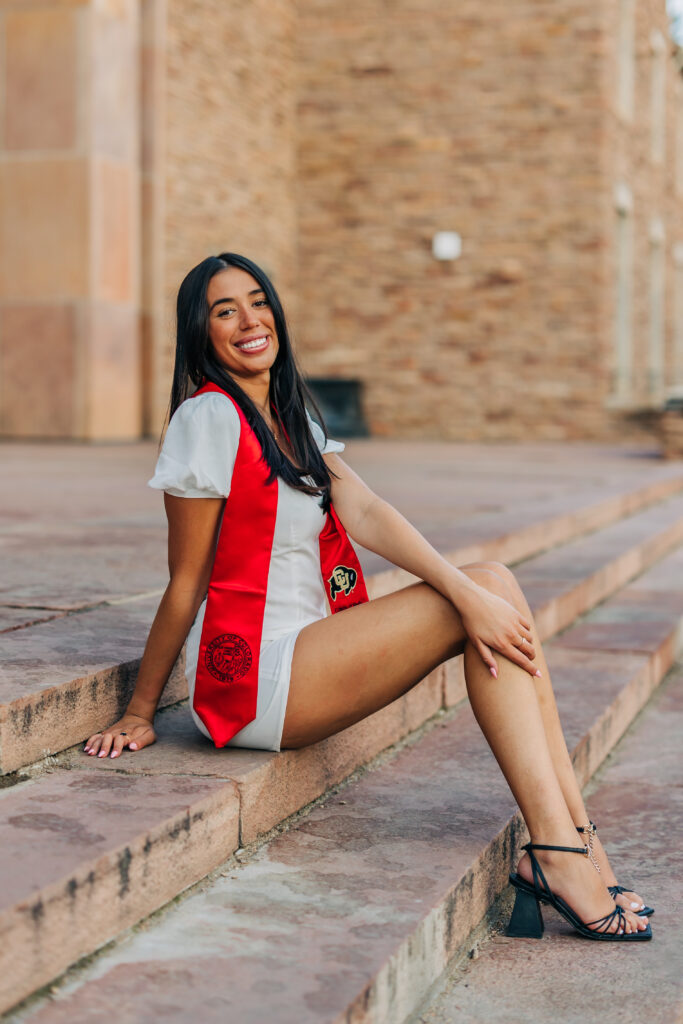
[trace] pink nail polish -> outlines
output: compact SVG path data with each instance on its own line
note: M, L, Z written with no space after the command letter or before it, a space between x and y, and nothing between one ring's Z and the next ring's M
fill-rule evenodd
M133 742L132 741L129 745L129 748L132 750L136 750L139 748L138 747L137 743Z
M542 678L542 674L539 669L535 672L535 676L541 678Z
M496 679L498 678L497 670L495 666L490 666L490 671L493 677Z

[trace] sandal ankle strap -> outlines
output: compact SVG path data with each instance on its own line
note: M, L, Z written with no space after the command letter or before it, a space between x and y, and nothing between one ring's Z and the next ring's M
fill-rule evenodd
M539 844L528 842L523 848L529 855L531 863L532 875L534 890L537 897L543 893L549 894L551 891L546 879L541 865L535 855L534 850L541 850L578 853L587 856L588 852L588 847L576 848L544 844Z
M542 844L535 844L530 842L521 848L527 851L540 850L566 852L575 852L588 857L588 846L583 846L579 848Z

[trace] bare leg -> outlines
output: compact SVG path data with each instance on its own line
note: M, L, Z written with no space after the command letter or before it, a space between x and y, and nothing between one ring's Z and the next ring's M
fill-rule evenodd
M567 747L559 716L550 674L533 616L523 593L513 573L502 564L493 562L475 563L465 568L470 570L475 568L493 573L507 585L502 594L529 618L536 655L535 661L543 676L532 680L537 696L546 736L555 772L566 803L575 826L587 826L589 819ZM597 835L594 839L594 853L599 864L604 885L616 885L617 880ZM616 902L625 909L640 910L644 905L642 899L635 893L618 896ZM588 839L576 833L579 843L584 843Z
M302 630L295 649L282 746L300 747L328 736L369 715L408 690L435 666L462 650L467 638L459 615L450 602L424 583L411 587L315 623ZM534 683L528 673L499 656L499 678L495 681L468 642L465 648L467 682L473 709L527 822L533 840L572 847L581 846L552 761ZM602 881L587 858L566 854L540 853L548 881L585 921L597 920L615 907ZM490 571L464 569L486 588L504 596L505 583ZM626 927L629 931L646 925L629 913Z

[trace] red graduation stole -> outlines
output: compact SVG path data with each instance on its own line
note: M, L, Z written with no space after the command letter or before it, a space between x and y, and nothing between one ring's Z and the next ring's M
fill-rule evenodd
M241 430L230 492L226 502L209 585L198 658L193 706L217 747L222 747L256 716L260 649L278 497L278 479L268 483L270 469L262 457L262 449L237 402L217 385L210 383L199 388L195 395L211 392L226 394L233 403L240 419ZM361 568L354 550L334 510L331 506L319 540L322 575L332 614L367 601L368 597Z

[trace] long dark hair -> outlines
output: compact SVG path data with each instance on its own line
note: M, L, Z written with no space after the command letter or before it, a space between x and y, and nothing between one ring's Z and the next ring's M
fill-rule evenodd
M230 395L241 408L261 447L264 459L270 469L269 483L279 476L292 487L310 494L321 494L323 511L329 510L331 476L312 435L306 412L307 403L321 424L326 440L328 435L318 407L304 382L295 360L284 313L278 294L266 273L250 259L234 253L227 252L206 258L191 270L180 285L177 300L177 337L174 372L169 411L169 419L183 401L192 395L202 383L214 383ZM209 339L209 311L207 289L212 276L229 267L236 267L250 274L263 290L273 316L279 350L270 372L270 400L287 435L298 467L282 452L256 406L216 357Z

